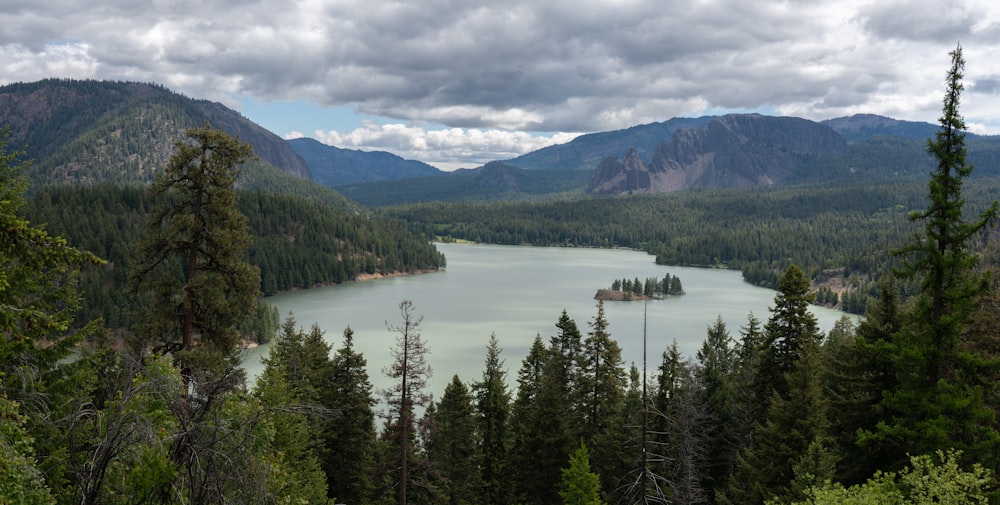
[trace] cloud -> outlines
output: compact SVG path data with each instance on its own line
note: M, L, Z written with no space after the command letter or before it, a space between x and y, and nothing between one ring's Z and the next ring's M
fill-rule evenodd
M1000 49L1000 8L993 0L969 0L952 4L922 0L852 0L800 1L691 0L680 7L653 0L512 0L503 3L460 0L181 0L177 2L12 0L0 7L0 80L7 82L57 77L154 81L192 97L235 103L234 97L251 96L260 101L305 101L328 107L348 107L403 124L441 124L445 130L426 130L422 139L443 160L458 159L459 149L432 134L474 146L482 135L484 146L505 145L495 138L508 135L527 146L542 137L517 132L603 131L709 111L763 110L821 120L865 111L911 120L936 120L950 51L960 41L965 48L970 92L965 114L983 118L981 124L996 124L1000 106L987 95ZM398 132L383 126L374 137L416 147L416 126ZM486 153L502 158L506 148ZM349 141L356 132L337 134Z
M326 144L343 148L371 151L388 151L408 159L418 159L446 171L461 168L473 168L494 160L509 159L554 144L570 142L577 134L567 133L558 133L546 136L492 129L449 128L429 130L417 125L391 124L380 125L367 121L364 126L349 132L317 131L312 134L314 138ZM295 138L303 136L300 132L293 132L285 138Z

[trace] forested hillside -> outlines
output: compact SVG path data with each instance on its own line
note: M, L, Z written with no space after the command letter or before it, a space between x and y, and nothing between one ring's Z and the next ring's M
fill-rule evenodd
M256 155L266 163L298 178L310 179L309 167L284 140L218 103L191 99L172 92L159 85L132 82L88 81L49 79L32 83L19 83L0 86L0 124L10 129L9 145L23 150L34 163L28 174L34 185L61 183L111 183L120 184L149 183L154 171L163 166L173 152L174 143L182 139L185 129L203 126L206 122L253 145Z
M312 201L286 194L240 191L238 195L238 209L247 216L253 241L248 250L248 261L261 269L261 290L264 295L295 289L354 280L361 274L408 272L437 269L445 266L445 259L423 236L413 233L399 222L346 213ZM60 236L108 261L107 268L86 270L81 280L85 303L81 316L86 320L101 316L109 327L116 328L126 323L133 304L125 289L131 256L149 217L153 201L144 188L101 185L88 187L53 187L37 192L28 199L22 214L32 222L46 224L47 231Z
M574 170L526 170L514 167L501 162L491 162L476 170L465 170L430 176L340 186L336 189L346 196L366 206L387 206L418 202L507 201L511 202L561 198L581 196L590 176L587 172Z
M343 149L323 144L311 138L289 139L288 144L305 160L316 182L331 187L384 180L401 179L440 174L440 170L419 161L405 159L385 151L366 151Z

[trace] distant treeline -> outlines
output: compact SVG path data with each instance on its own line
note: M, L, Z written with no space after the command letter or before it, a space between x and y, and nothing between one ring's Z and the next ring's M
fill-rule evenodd
M467 240L487 243L556 246L625 247L643 250L655 255L658 264L740 269L748 283L776 289L779 273L793 263L801 266L811 279L824 270L842 268L845 284L852 286L843 308L861 314L877 294L876 281L898 264L890 252L905 243L917 229L908 214L923 205L927 183L905 182L892 184L833 187L804 186L721 190L699 190L668 194L581 198L561 201L506 203L427 203L379 209L383 215L407 221L415 229L443 240ZM1000 185L999 178L978 178L965 189L966 205L970 215L986 207ZM899 286L905 297L915 291L916 286L904 280Z
M247 260L261 269L261 293L267 295L294 289L351 281L364 274L434 270L445 266L444 256L424 237L407 229L404 224L388 219L346 213L304 198L284 194L239 191L239 210L248 217L253 240ZM80 281L85 302L80 317L86 320L101 316L111 328L125 325L133 306L126 289L132 247L141 235L153 203L143 188L101 185L86 187L56 186L39 191L30 197L22 215L33 223L44 224L51 234L66 237L70 242L107 260L107 267L86 269Z

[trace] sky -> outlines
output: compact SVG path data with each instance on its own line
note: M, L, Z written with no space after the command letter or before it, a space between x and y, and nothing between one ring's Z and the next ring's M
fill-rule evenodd
M285 139L306 136L340 148L387 151L449 170L510 158L590 132L620 129L671 118L749 112L820 120L864 113L935 123L939 117L951 50L961 43L966 63L961 111L971 132L1000 135L1000 1L798 0L774 1L718 0L504 0L88 0L2 0L0 8L0 83L29 82L51 77L154 82L189 97L221 102Z

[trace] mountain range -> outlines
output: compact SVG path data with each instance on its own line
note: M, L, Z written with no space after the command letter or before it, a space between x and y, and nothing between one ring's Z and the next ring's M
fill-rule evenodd
M0 125L9 129L8 145L22 148L33 162L30 175L36 184L107 182L133 184L149 182L155 169L165 165L186 128L210 124L250 143L259 158L240 183L259 189L312 193L320 200L341 199L341 193L366 206L433 200L476 200L536 198L554 194L610 194L667 192L695 188L723 188L867 178L876 181L925 175L931 166L924 145L937 129L935 125L865 114L819 122L798 118L743 114L674 119L613 131L581 135L573 140L470 170L442 172L427 164L383 152L369 152L338 148L305 138L286 141L221 104L188 98L155 84L50 79L31 83L16 83L0 87ZM968 135L969 157L982 175L1000 174L1000 138Z

